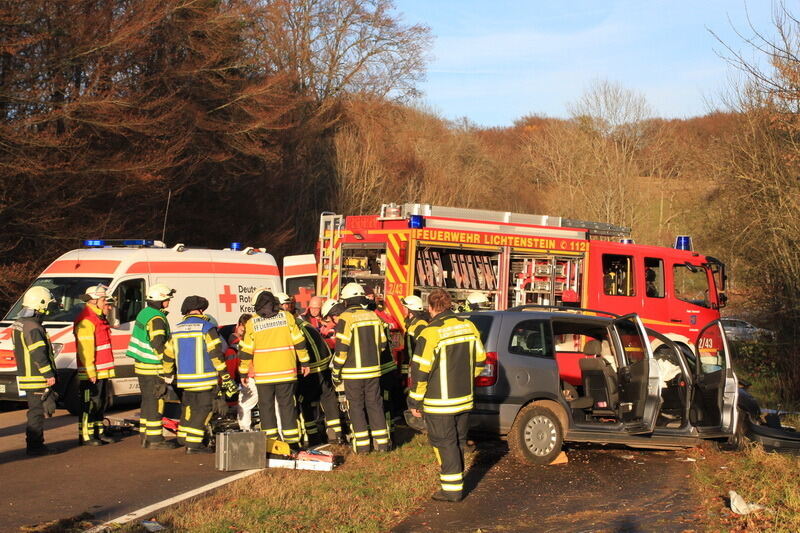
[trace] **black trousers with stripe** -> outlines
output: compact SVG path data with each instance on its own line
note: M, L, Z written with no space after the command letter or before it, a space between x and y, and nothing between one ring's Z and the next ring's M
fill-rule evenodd
M428 431L429 440L434 449L441 468L440 479L442 490L449 493L463 494L463 477L464 463L462 445L466 443L466 438L469 425L469 411L456 414L433 414L425 413L425 420Z
M28 409L27 412L26 437L26 444L28 449L35 449L44 446L44 409L42 399L44 389L38 389L36 390L26 390L26 397Z
M156 375L149 375L137 374L141 395L140 418L140 432L148 442L158 442L164 440L162 429L162 423L164 400L154 396L155 387L162 378Z
M344 379L345 394L349 404L349 416L352 426L355 452L368 452L370 448L370 435L374 441L376 447L388 446L389 442L379 377L364 379Z
M188 448L201 448L205 434L205 429L211 415L213 398L216 391L211 389L202 391L195 391L183 390L181 399L182 413L178 430L178 442L185 445Z
M341 422L338 401L332 385L329 369L321 372L312 373L305 377L299 377L298 394L300 406L306 433L310 444L313 436L323 432L323 428L318 426L320 418L319 406L324 414L325 427L328 431L328 437L338 439L341 434Z
M268 438L278 438L278 425L275 406L276 400L280 414L282 440L291 444L298 443L300 439L300 434L297 424L298 414L295 397L297 381L263 384L257 384L258 400L261 428Z
M88 380L79 380L80 410L78 423L79 437L79 441L84 441L97 438L103 433L103 422L106 410L108 406L108 388L110 384L108 379L97 379L95 384Z

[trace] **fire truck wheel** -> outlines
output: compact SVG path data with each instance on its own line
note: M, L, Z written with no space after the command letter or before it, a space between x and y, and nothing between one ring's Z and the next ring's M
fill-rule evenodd
M560 453L563 445L563 428L558 416L551 408L539 405L529 404L519 412L508 434L508 444L511 454L518 460L524 463L542 465L550 464Z
M80 413L79 382L77 375L76 373L70 380L65 389L64 397L62 399L63 406L72 415L77 417Z

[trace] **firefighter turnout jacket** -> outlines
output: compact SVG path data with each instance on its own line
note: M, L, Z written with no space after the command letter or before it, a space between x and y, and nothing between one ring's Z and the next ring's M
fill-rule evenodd
M400 369L402 374L408 374L410 367L410 361L414 353L417 338L423 329L428 325L428 321L422 312L412 312L406 319L405 323L404 354Z
M332 356L330 349L317 328L311 322L305 321L302 314L296 321L307 341L306 346L310 359L309 363L310 373L319 373L328 370Z
M387 339L383 321L373 312L356 305L348 308L340 315L336 328L336 344L332 367L332 373L334 380L362 379L379 378L382 373L382 355L386 347Z
M160 375L163 370L162 360L165 348L170 336L170 331L166 316L162 310L147 306L140 311L136 318L127 351L127 355L135 360L134 369L136 374L143 375Z
M190 314L183 317L182 321L177 325L165 350L163 359L164 373L171 374L175 370L177 387L189 391L209 391L217 385L219 372L224 372L227 368L222 348L222 343L216 328L205 315Z
M252 364L254 370L254 377L256 384L291 382L297 380L297 361L299 360L302 366L308 366L310 362L304 336L292 315L284 311L279 311L274 316L268 317L255 316L246 323L244 333L239 345L241 363L239 369L241 376L247 376Z
M53 350L48 336L41 322L41 317L36 315L31 317L18 318L12 323L14 353L17 364L17 372L20 390L41 390L47 387L46 381L56 376Z
M106 379L115 377L114 357L112 348L110 326L105 316L99 308L91 304L87 304L76 317L74 328L74 335L76 339L77 365L78 379L84 381L95 379Z
M410 408L419 409L431 414L456 414L471 410L473 406L473 393L474 379L482 370L485 359L485 353L478 330L470 321L458 317L449 309L434 317L428 326L422 330L418 338L411 364L411 379L413 387L409 394L408 404Z

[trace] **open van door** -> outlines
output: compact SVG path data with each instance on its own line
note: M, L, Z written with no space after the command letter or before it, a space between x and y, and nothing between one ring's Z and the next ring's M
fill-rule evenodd
M654 431L661 403L661 391L658 366L655 362L646 331L639 317L635 314L629 314L614 320L614 324L625 360L619 371L620 383L620 405L628 405L621 413L626 432L633 434L650 433Z
M694 364L695 388L691 412L691 421L705 437L713 434L728 435L735 431L737 420L738 381L732 367L729 347L721 321L715 320L702 329L695 346L697 359Z
M286 256L283 260L283 291L294 298L299 312L304 312L311 297L315 295L317 275L317 264L314 254L304 254L302 255Z

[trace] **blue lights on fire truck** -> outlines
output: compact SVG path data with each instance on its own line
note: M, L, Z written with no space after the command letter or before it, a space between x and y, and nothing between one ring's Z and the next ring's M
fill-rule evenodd
M681 250L692 251L693 249L692 239L691 236L685 235L681 235L676 237L674 248Z
M425 225L424 217L421 215L410 215L408 224L410 229L423 229Z

